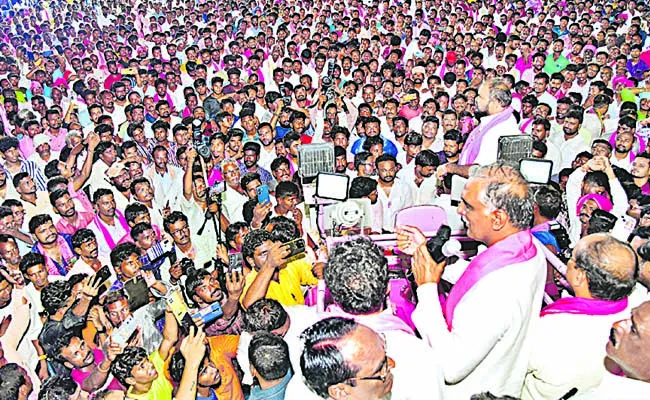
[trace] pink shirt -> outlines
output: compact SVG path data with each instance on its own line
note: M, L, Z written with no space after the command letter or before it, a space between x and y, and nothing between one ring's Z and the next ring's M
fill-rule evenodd
M49 129L45 131L45 135L50 139L50 146L52 151L60 152L66 145L65 141L68 131L63 128L59 128L59 133L55 136L53 136Z
M91 212L83 211L77 211L78 218L75 224L73 225L63 218L62 218L56 223L56 228L59 233L63 233L72 235L79 229L85 228L91 223L95 216L95 214Z
M73 380L81 386L85 380L90 376L91 372L85 372L75 369L70 373ZM122 387L116 379L109 375L108 380L109 378L110 382L106 388L110 390L116 390L123 391ZM99 348L92 350L95 357L94 362L96 366L102 362L105 357L103 353Z

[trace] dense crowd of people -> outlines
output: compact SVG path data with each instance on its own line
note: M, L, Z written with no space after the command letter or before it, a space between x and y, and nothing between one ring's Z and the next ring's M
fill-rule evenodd
M9 0L0 5L0 399L191 400L366 399L650 399L650 146L650 47L648 2L597 0L380 0L199 1ZM300 157L301 145L334 149L330 172L349 176L348 197L369 205L371 225L322 228ZM530 137L532 168L548 168L548 179L531 179L531 171L502 159L504 136ZM421 227L396 223L401 210L420 205L436 206L446 217L436 236ZM443 251L450 231L469 239L463 258ZM393 234L396 247L379 247L376 234ZM324 233L350 239L328 246ZM461 184L459 201L451 192Z

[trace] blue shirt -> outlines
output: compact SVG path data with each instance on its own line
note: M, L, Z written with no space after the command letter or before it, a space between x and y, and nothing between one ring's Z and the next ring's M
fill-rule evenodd
M285 392L290 381L293 376L290 369L287 374L279 384L275 386L268 389L264 390L259 386L252 386L250 394L248 400L285 400Z
M642 60L638 60L640 61L635 65L632 64L632 60L628 60L626 67L630 75L638 80L642 80L644 72L649 69L648 65Z
M283 138L286 133L292 130L291 128L285 128L281 126L278 124L275 129L276 129L276 134L275 139L279 139Z
M532 232L532 235L539 240L542 244L547 245L552 245L555 249L556 254L560 253L561 250L556 238L550 231L538 231L536 232Z
M397 148L394 143L380 136L383 141L383 149L384 153L389 154L396 157L398 152ZM356 141L353 145L351 151L355 155L363 150L363 144L365 143L366 137L364 136Z
M50 259L56 268L59 272L60 276L65 276L70 268L70 264L76 261L76 257L71 258L73 259L66 260L63 256L61 265L55 260L50 258ZM71 253L74 254L73 247L71 240L72 235L63 233L59 233L59 236L64 239L66 243L69 247ZM41 252L38 246L38 242L33 245L31 252L43 255L45 258L49 258L48 255Z

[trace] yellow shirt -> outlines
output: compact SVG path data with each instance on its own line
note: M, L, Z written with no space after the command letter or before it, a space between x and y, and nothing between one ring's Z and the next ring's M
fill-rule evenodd
M156 351L149 356L150 361L153 363L158 375L158 376L153 382L150 390L144 394L136 394L132 393L132 387L129 388L127 395L128 399L139 400L149 400L168 399L172 399L173 387L165 375L165 362L160 355L158 350Z
M269 299L273 299L286 306L297 305L304 305L304 296L302 290L301 285L317 285L318 281L312 272L312 265L304 258L289 262L285 268L279 270L279 281L271 280L265 298ZM246 281L244 291L241 298L243 299L246 293L257 276L257 271L253 270L246 277Z

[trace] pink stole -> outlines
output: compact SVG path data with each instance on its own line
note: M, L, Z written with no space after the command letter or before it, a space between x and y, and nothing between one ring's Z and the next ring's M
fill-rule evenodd
M452 331L454 312L456 307L460 302L466 293L470 291L477 282L482 278L492 272L513 264L521 263L529 260L533 258L537 255L537 249L533 242L531 234L529 230L521 231L502 240L491 246L485 251L474 258L460 278L452 288L443 306L445 319L447 323L449 331Z
M508 107L500 113L493 115L487 123L481 122L468 136L465 144L461 152L458 164L461 165L472 165L479 154L482 140L489 130L493 128L500 123L505 121L513 115L513 111L512 107Z
M369 327L378 332L402 331L414 336L414 332L409 325L397 316L392 314L390 310L384 310L383 312L372 314L351 314L347 313L335 304L330 304L324 313L320 315L324 318L329 317L341 317L354 319L356 321Z
M165 95L165 100L167 100L170 106L170 110L174 108L174 103L169 93L166 92ZM160 101L161 100L160 96L156 93L153 97L153 98L156 103Z
M520 129L522 133L525 133L525 131L528 127L534 120L535 119L531 117L523 123Z
M562 298L544 308L541 312L542 317L546 315L563 313L568 314L591 315L612 315L624 311L628 305L628 299L626 298L616 301L612 301L596 299L591 299L575 297L571 297L569 298Z
M112 237L105 225L98 216L95 216L95 222L101 232L107 243L108 247L112 250L116 245L116 241ZM122 213L118 210L115 210L116 215L118 218L119 222L124 229L128 233L130 230L130 228Z

